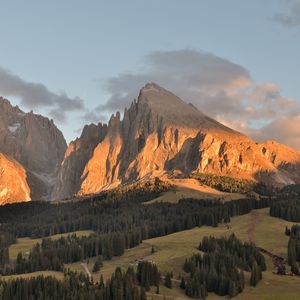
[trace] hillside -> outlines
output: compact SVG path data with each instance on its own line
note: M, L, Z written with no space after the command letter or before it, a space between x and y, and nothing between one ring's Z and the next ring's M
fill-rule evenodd
M139 246L126 251L122 256L113 258L111 261L105 261L102 269L96 273L92 273L92 269L95 261L93 258L89 260L88 267L96 282L99 278L101 273L105 278L109 278L117 266L123 269L135 264L136 260L144 259L153 260L162 272L174 271L174 288L171 290L161 286L161 295L156 296L155 291L149 292L149 297L155 299L163 299L163 295L167 296L169 300L174 300L179 298L188 299L178 287L179 283L176 279L179 273L183 274L182 267L186 257L188 257L197 252L197 247L201 239L205 236L211 235L217 237L225 235L228 236L233 233L242 240L255 242L259 246L266 249L275 254L280 256L287 257L287 249L288 237L284 234L285 226L290 227L293 223L268 216L268 209L262 209L253 211L246 215L232 218L230 226L225 225L221 225L217 228L208 227L206 226L176 233L161 237L146 240ZM300 281L299 277L282 276L272 274L274 267L271 259L265 255L268 270L264 272L263 279L256 288L251 287L247 284L246 288L243 293L236 297L236 299L279 299L297 299L297 296L300 292ZM8 277L1 277L5 279L20 277L37 276L41 274L55 276L61 280L64 275L60 272L53 272L47 271ZM24 239L10 247L14 249L17 247L25 252L29 250L27 241ZM70 269L85 273L82 263L78 263L66 265ZM210 293L207 299L223 299L223 298ZM151 254L152 245L155 249L155 253ZM33 240L31 245L37 241Z

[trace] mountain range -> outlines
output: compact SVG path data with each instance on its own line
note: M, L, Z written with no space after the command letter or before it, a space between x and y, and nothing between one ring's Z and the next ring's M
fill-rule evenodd
M243 134L225 126L201 112L191 104L185 102L175 95L154 83L148 83L141 89L137 99L124 111L122 119L119 112L112 116L107 124L91 124L84 127L81 136L67 145L62 133L55 125L53 121L32 112L25 113L18 107L13 107L8 100L0 97L0 204L34 200L59 200L81 195L94 194L123 184L153 177L159 177L165 174L187 176L194 172L209 173L259 181L280 186L296 183L300 183L300 152L271 140L259 144Z

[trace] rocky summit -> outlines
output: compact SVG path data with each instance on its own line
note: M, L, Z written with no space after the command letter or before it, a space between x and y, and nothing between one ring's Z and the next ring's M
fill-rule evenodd
M225 126L201 112L192 105L185 102L175 95L154 83L148 83L141 90L138 97L124 113L122 118L119 112L112 116L107 124L92 124L85 126L80 137L70 143L67 148L62 134L49 119L31 113L25 114L17 107L12 107L7 100L0 99L0 151L10 163L10 171L14 163L19 177L18 192L22 183L24 194L18 193L18 197L12 196L11 201L15 199L63 199L78 195L92 194L127 183L166 174L181 174L185 176L197 171L201 172L255 180L281 186L300 182L300 152L273 141L258 143L244 135ZM0 184L0 198L5 197L5 202L9 202L7 190L13 189ZM1 162L2 175L9 171L5 164Z
M5 201L27 200L50 199L50 195L53 187L58 169L63 158L67 146L63 135L54 124L52 120L39 115L34 114L33 112L25 113L17 107L13 107L8 100L0 97L0 153L3 154L10 163L4 163L4 157L0 166L2 174L12 182L10 186L4 187L2 181L0 188L0 195L6 194ZM14 196L9 197L6 195L14 195L19 190L27 190L22 198L20 193L16 199ZM15 171L20 179L15 181L15 177L11 173L14 165L16 166ZM21 182L24 183L23 189Z

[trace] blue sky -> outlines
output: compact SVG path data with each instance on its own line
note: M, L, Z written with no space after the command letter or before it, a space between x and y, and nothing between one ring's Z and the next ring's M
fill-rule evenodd
M54 118L58 126L69 140L79 135L79 129L89 121L105 120L117 105L105 105L115 96L113 88L118 89L121 80L130 86L130 91L125 90L121 93L129 98L138 93L140 81L127 80L129 75L154 81L160 67L156 59L154 68L153 58L149 58L153 53L162 59L179 51L181 56L176 56L178 60L194 53L209 53L228 62L229 74L234 63L250 73L246 76L251 85L243 84L242 88L251 94L245 106L249 106L257 95L264 97L271 91L276 94L275 102L293 99L292 109L279 112L276 120L269 115L263 114L257 119L245 114L245 124L237 117L237 122L233 124L234 116L229 112L220 112L202 100L198 104L199 108L220 120L258 139L263 139L268 134L273 138L297 147L300 132L292 127L292 136L289 140L271 131L270 125L280 126L282 114L289 116L291 110L296 121L300 120L296 113L300 97L300 90L298 70L300 70L300 24L297 20L297 10L293 9L299 1L287 0L243 1L239 0L215 1L192 1L160 0L142 1L32 1L0 1L1 16L0 21L0 67L4 74L3 85L0 81L0 94L7 97L15 104L20 103L24 110L32 110ZM29 90L37 83L42 84L53 97L60 96L49 105L21 98L32 94ZM160 83L165 83L170 90L173 86L182 98L196 102L197 95L188 93L191 89L184 88L184 78L176 78L175 82L164 80L163 76L168 76L167 70L158 76ZM213 82L213 88L217 88L220 95L220 86L226 90L226 99L232 95L232 86ZM58 105L62 95L69 100L75 100L76 104L68 112L68 105L62 106ZM21 88L27 89L23 94L18 86L6 87L17 78L22 80ZM120 110L133 99L126 100L120 99ZM263 105L273 105L273 100L267 99ZM183 87L177 91L176 87L181 79ZM259 109L261 103L256 102L254 108ZM207 59L204 54L195 59ZM66 110L64 116L57 110ZM263 91L257 92L263 85ZM283 107L289 106L284 101ZM83 115L84 110L90 110Z

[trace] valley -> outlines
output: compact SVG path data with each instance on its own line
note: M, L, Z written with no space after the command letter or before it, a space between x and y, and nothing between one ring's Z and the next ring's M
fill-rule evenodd
M284 233L286 226L291 227L294 223L275 218L269 216L269 208L265 208L252 211L245 215L231 218L230 224L221 224L216 228L205 226L175 233L160 237L145 240L138 246L125 251L120 257L114 257L109 261L104 261L104 265L99 272L95 273L92 272L95 259L89 257L87 266L92 275L95 282L99 281L100 274L106 279L110 278L116 267L121 267L124 271L130 266L136 266L136 262L140 260L147 260L155 262L162 274L170 271L174 272L173 288L171 290L162 286L160 295L155 295L155 290L151 290L148 294L148 299L163 299L163 295L168 299L188 299L179 287L179 283L176 279L180 275L184 274L182 267L186 258L199 251L197 248L200 240L205 236L213 236L217 237L228 236L233 232L240 240L255 242L256 245L280 256L287 257L287 250L288 238ZM272 261L268 256L265 256L268 270L264 272L262 281L254 288L246 284L245 290L235 299L297 299L297 296L300 292L300 277L282 276L273 274L274 268ZM20 238L17 243L10 246L10 259L15 260L17 251L21 251L26 254L35 243L41 241L40 239ZM62 281L63 273L52 271L39 271L34 273L5 276L1 277L2 281L20 277L25 278L42 275L47 276L53 276ZM85 273L82 263L65 264L65 267L71 270ZM79 236L86 236L93 233L90 231L79 231L75 233ZM209 294L208 299L220 299L220 297L214 294ZM69 233L51 236L51 239L57 239L68 234ZM150 253L153 246L155 248L154 253ZM246 275L249 281L249 275Z

